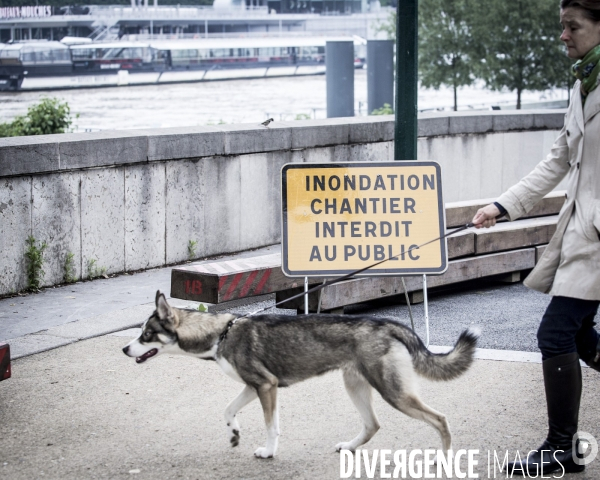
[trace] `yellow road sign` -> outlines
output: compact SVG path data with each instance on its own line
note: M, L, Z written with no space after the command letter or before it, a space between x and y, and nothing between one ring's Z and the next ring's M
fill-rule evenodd
M441 236L445 233L445 212L442 194L440 166L434 162L359 162L320 164L286 164L282 169L282 270L288 277L344 275L395 255L399 256L361 274L373 276L423 274L441 274L447 269L447 247L445 239L408 252L411 248Z

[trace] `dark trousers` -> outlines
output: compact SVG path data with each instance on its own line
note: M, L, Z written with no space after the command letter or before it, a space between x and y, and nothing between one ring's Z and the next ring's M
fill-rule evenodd
M554 296L551 301L543 317L537 333L538 344L543 360L565 354L577 352L582 360L587 360L595 356L600 335L594 328L594 318L598 310L600 302L566 297Z

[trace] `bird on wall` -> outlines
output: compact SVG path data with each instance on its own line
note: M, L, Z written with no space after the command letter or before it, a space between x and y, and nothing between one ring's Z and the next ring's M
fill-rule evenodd
M270 118L260 124L264 125L263 126L267 127L270 123L274 121L274 119L272 118Z

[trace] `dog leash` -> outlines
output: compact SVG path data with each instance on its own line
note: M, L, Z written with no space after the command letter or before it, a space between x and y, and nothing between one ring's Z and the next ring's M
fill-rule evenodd
M282 304L296 299L308 294L319 291L327 287L353 278L363 272L400 256L401 255L405 255L412 251L420 248L440 240L442 240L474 226L473 222L469 222L453 231L419 245L410 248L406 251L377 262L373 264L332 280L326 281L306 291L285 299L272 305L262 308L258 310L242 316L230 321L225 331L223 332L222 337L224 339L228 331L236 322L238 320L256 315L262 312Z

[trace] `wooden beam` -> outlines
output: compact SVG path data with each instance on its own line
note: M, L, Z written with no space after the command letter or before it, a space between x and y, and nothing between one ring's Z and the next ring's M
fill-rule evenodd
M486 229L480 229L475 231L475 254L478 255L539 245L547 244L556 230L558 215L553 216L533 218L510 222L501 223L492 228Z
M446 224L447 228L456 227L461 226L471 221L478 209L483 207L495 201L496 197L487 199L473 200L466 201L446 203ZM558 214L565 201L565 191L556 191L548 194L526 215L521 218L528 218Z

